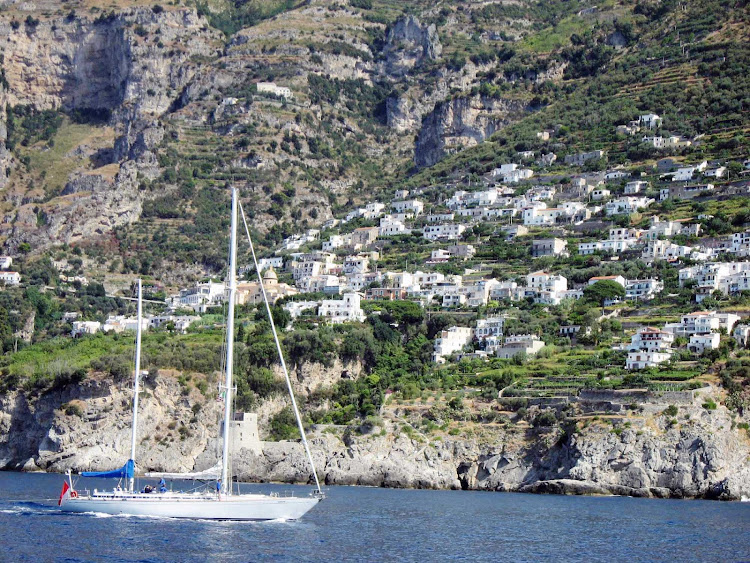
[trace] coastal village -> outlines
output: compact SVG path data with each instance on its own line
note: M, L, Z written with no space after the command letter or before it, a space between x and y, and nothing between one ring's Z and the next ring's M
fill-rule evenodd
M716 217L704 211L707 203L750 194L750 159L740 163L660 159L651 170L619 168L594 172L575 171L605 156L602 150L564 156L564 178L553 152L555 130L537 132L543 150L518 152L517 162L502 165L471 185L456 183L435 189L396 190L389 201L373 201L311 229L290 236L258 263L269 300L281 303L290 316L289 330L300 319L332 324L365 321L363 303L382 300L406 300L418 303L427 311L475 314L470 326L447 326L434 337L433 363L441 364L463 360L530 358L550 344L584 342L603 320L621 318L629 327L612 339L612 350L623 352L625 369L640 370L705 356L730 338L739 348L750 345L750 327L740 306L737 313L717 311L718 302L734 299L744 303L750 293L750 216L733 222L735 233L716 236L705 229ZM143 329L165 327L185 333L205 313L225 302L227 290L224 284L210 279L167 296L165 313L143 319ZM557 334L528 333L511 321L520 304L560 307L602 287L612 292L601 301L602 315L583 324L560 322ZM668 291L689 290L696 306L710 300L713 306L681 315L679 321L654 326L620 317L622 311L647 309L655 300L666 303L664 268L677 270ZM524 248L526 272L498 278L492 274L497 262L483 259L477 249L497 239ZM597 258L601 268L633 260L653 276L597 275L573 282L560 273L571 259ZM661 149L690 146L701 141L658 136L663 120L651 112L617 128L619 134L643 135L642 142ZM134 330L136 318L117 315L98 321L65 312L72 337L104 331ZM249 279L238 284L237 305L262 303L262 294L253 268L245 265L239 273ZM400 254L400 243L418 242L419 260L398 270L380 258ZM21 274L12 270L13 257L2 257L0 279L7 285L21 285ZM87 286L87 278L70 273L68 262L56 263L61 282ZM286 98L292 94L274 84L262 83L258 89ZM682 212L678 218L671 212L677 204ZM729 167L735 170L736 178L727 179Z

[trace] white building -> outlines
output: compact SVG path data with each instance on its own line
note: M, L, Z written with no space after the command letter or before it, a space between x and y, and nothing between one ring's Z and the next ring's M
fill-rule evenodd
M532 334L508 335L504 340L503 345L487 351L493 351L498 358L510 359L520 354L524 354L528 356L532 356L539 352L544 346L544 342L536 335Z
M718 349L720 344L720 337L719 333L709 333L705 334L695 334L690 336L688 348L692 353L699 355L703 354L707 350Z
M554 238L550 239L533 239L531 250L532 257L553 256L562 256L567 254L567 241L562 239Z
M342 281L340 277L336 275L324 274L304 278L298 281L296 285L300 291L308 293L324 293L330 295L337 295L341 293L342 287Z
M220 304L224 301L226 288L225 283L205 282L190 288L180 290L179 294L168 299L170 305L173 309L186 308L190 308L197 312L205 312L207 308L216 306Z
M732 334L734 338L737 342L740 347L746 348L750 346L750 325L746 324L742 324L736 326Z
M714 311L700 311L683 315L679 323L669 323L665 324L664 330L672 333L679 337L687 337L696 334L707 334L713 332L717 332L723 327L729 335L732 331L734 325L739 322L740 316L730 313L718 313Z
M501 316L495 316L477 320L476 331L476 335L477 339L482 340L492 337L501 337L503 333L505 321L505 317Z
M20 285L21 277L19 273L14 271L0 271L0 284L11 285Z
M315 315L315 309L319 306L320 302L318 301L292 301L284 304L283 308L290 313L291 317L295 319L303 315L306 311L312 315Z
M524 180L531 178L533 175L533 171L530 169L517 169L507 173L503 175L503 183L517 183Z
M612 281L616 283L625 288L627 281L624 277L620 275L614 276L597 276L593 277L588 280L588 285L590 286L600 281Z
M636 181L627 182L624 188L624 193L627 195L631 195L640 193L648 189L649 183L645 181L636 180Z
M658 114L649 113L640 116L638 120L639 124L644 127L650 129L654 129L660 127L662 123L662 119Z
M174 328L174 330L185 334L190 325L194 322L200 320L200 316L184 315L174 315L169 314L165 315L161 315L150 318L150 326L157 328L167 325L171 323Z
M322 250L326 252L330 252L336 249L344 247L350 245L351 241L351 237L348 235L331 235L328 241L324 241L322 244Z
M284 257L279 256L272 257L262 258L258 260L258 266L261 272L265 271L272 268L277 271L282 271L284 266Z
M428 225L423 228L423 235L426 240L455 240L460 238L466 229L466 226L461 224L443 224L441 225Z
M671 355L669 352L649 351L640 350L638 351L629 352L626 359L626 369L631 370L639 370L657 366L667 362L671 359Z
M641 280L628 280L625 286L626 292L626 299L631 300L642 300L646 301L654 298L659 292L663 291L664 285L662 282L657 279L645 279Z
M692 257L699 258L696 248L682 245L678 245L667 240L648 240L641 254L643 260L648 263L658 260L674 261L686 257Z
M427 223L446 223L454 220L455 214L453 213L441 213L439 214L432 214L428 215L424 218Z
M318 311L318 316L333 323L340 323L352 321L364 321L365 316L360 306L360 296L356 293L348 293L343 295L341 300L326 300L321 302Z
M672 181L688 181L692 180L694 175L697 171L696 167L689 166L691 167L684 167L678 168L676 172L672 175Z
M422 201L415 199L408 200L400 201L395 201L391 203L391 207L398 213L404 213L412 215L416 217L422 214L424 209L424 204Z
M750 230L733 234L732 237L730 251L731 252L740 256L750 256Z
M620 253L637 244L638 244L638 236L639 232L635 229L621 228L613 228L609 230L609 239L585 243L579 243L578 249L580 255L588 255L597 252Z
M529 273L526 277L527 285L528 290L541 292L544 291L561 292L567 290L567 278L561 275L555 275L540 271Z
M100 330L101 330L101 323L94 321L74 321L72 324L71 337L77 337L84 334L94 334Z
M605 180L618 180L630 176L630 173L623 170L613 170L608 172L604 175Z
M650 204L654 203L654 199L643 197L622 197L606 203L605 206L605 212L608 216L619 214L631 214L636 212L640 209L647 208Z
M674 341L675 337L673 333L653 327L647 327L640 330L631 337L631 343L628 348L629 351L664 351L670 349Z
M0 270L7 270L11 267L13 262L13 258L9 256L0 256Z
M440 336L435 339L434 343L433 362L440 364L445 363L445 357L452 354L460 351L473 340L473 328L453 326L446 330L441 331Z
M258 82L256 85L257 91L260 93L269 93L287 99L294 97L291 91L288 87L282 87L278 86L273 82Z
M390 216L386 216L380 220L378 235L380 237L386 237L410 234L412 229L407 228L403 222Z
M726 167L721 166L714 168L710 169L706 169L703 176L710 177L719 178L723 177L726 171Z
M351 255L344 258L343 268L343 272L345 275L355 273L365 273L369 271L370 258L366 255Z
M696 284L695 294L696 302L700 302L716 290L726 294L731 294L750 289L750 262L720 262L718 263L706 263L681 269L678 274L681 287L690 280L694 280Z
M609 198L611 194L610 190L603 188L599 188L591 191L591 199L594 201L600 201Z
M115 315L107 318L101 329L102 331L107 332L112 331L116 333L127 331L136 331L138 326L138 321L137 317L128 317L121 315ZM151 318L141 318L141 330L143 331L148 330L151 323Z

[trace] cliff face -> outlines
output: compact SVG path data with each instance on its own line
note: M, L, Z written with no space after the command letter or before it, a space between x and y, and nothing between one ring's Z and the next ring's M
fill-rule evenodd
M392 78L402 78L416 66L428 61L433 61L439 58L442 52L442 46L435 25L424 26L415 16L407 16L396 21L389 30L383 52L383 61L382 72Z
M375 427L349 428L330 426L314 428L309 439L319 474L326 484L512 491L573 494L611 494L656 497L735 499L750 496L750 444L745 430L734 427L731 414L722 406L711 412L700 406L702 397L680 406L677 419L663 414L666 405L648 405L639 411L602 418L585 417L565 433L558 427L533 429L519 425L477 424L464 436L422 434L418 430L404 431L408 426L398 413ZM123 462L130 449L130 388L94 377L81 384L57 389L31 401L18 392L0 396L0 468L56 471L111 468ZM175 373L165 372L146 380L141 396L137 456L140 470L188 471L213 465L218 455L218 425L223 405L179 384ZM308 483L311 475L300 442L264 442L262 457L243 449L234 456L234 470L241 480ZM301 396L340 377L343 369L354 375L358 367L337 365L330 369L308 364L301 369L295 387ZM270 417L289 403L280 397L262 404L258 411L262 434Z
M482 142L496 131L521 117L526 109L525 103L513 100L496 100L475 95L457 98L437 104L434 110L423 119L416 143L415 152L415 164L419 167L431 166L443 157L448 150L472 146Z
M671 426L666 417L623 419L632 426L617 433L606 423L596 423L571 436L556 431L527 431L488 427L479 439L437 438L404 435L394 425L382 433L379 428L364 435L347 434L340 438L318 431L311 441L318 472L328 484L420 488L441 488L569 494L608 494L666 498L701 498L736 500L750 496L750 467L746 464L750 450L745 430L731 429L731 419L725 409L709 412L698 405L681 409L692 422ZM246 453L240 460L242 479L257 480L307 482L310 476L301 445L296 443L265 443L263 458Z
M93 378L81 384L54 390L33 401L19 392L0 397L0 431L4 439L0 443L0 467L35 469L57 471L111 468L123 463L130 451L131 432L132 390L126 385L115 385L105 379ZM168 373L145 380L141 393L139 413L140 440L136 447L140 467L186 471L193 468L195 457L215 446L216 425L221 409L220 403L206 400L195 390L185 394L173 374Z
M191 10L166 11L156 14L149 8L138 8L95 20L80 18L61 18L42 21L32 27L26 24L14 29L8 21L0 23L0 38L4 43L4 68L8 85L0 97L0 103L13 105L32 105L39 109L78 108L115 109L123 105L134 108L135 117L158 115L166 111L194 73L196 65L190 62L192 56L214 56L221 51L217 32L208 30L206 21Z
M9 216L3 218L0 234L8 237L6 244L12 252L24 241L36 248L43 247L54 241L71 242L107 233L115 226L132 222L140 216L142 197L138 189L137 176L152 177L160 170L152 150L164 136L158 119L172 106L195 75L198 57L210 57L222 52L218 32L209 30L205 21L192 10L165 11L157 14L149 8L136 8L96 20L68 17L42 21L32 26L24 24L16 28L6 21L0 23L0 39L4 45L3 67L8 85L0 88L0 104L4 106L30 105L37 109L102 110L109 112L116 137L114 145L97 168L72 174L60 198L55 198L44 209L48 222L42 226L38 223L35 198L23 197ZM5 149L7 131L3 111L0 141L5 168L16 169L15 159Z

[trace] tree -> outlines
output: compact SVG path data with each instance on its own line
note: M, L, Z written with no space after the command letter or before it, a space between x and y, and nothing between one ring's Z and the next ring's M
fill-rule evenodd
M603 307L606 301L611 301L620 300L624 298L626 294L623 286L616 282L611 280L601 280L584 288L583 295L585 300L591 302L595 302Z

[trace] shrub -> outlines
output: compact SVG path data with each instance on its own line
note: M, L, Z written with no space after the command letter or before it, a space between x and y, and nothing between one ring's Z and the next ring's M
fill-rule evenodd
M669 405L667 409L665 409L664 414L668 416L673 417L677 415L678 413L678 409L679 408L674 405Z
M83 415L83 412L81 408L78 404L72 403L65 403L61 405L61 410L63 410L67 416L77 416L82 419Z
M554 426L557 422L557 419L553 411L546 411L537 415L532 422L533 428L548 427Z

